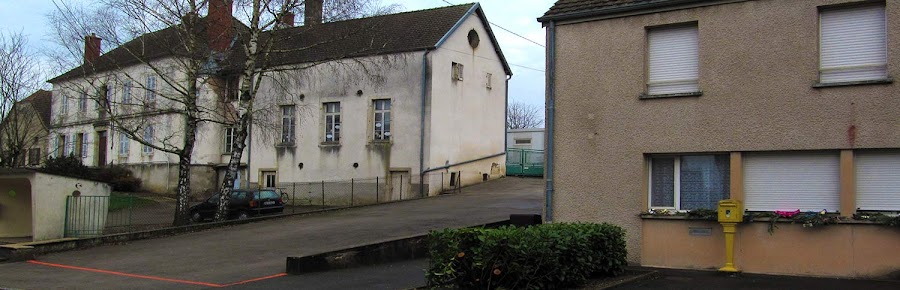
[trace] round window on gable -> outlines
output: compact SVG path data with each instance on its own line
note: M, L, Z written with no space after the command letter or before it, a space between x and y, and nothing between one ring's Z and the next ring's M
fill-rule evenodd
M478 33L473 29L469 31L468 36L468 41L470 45L473 49L478 47L480 40Z

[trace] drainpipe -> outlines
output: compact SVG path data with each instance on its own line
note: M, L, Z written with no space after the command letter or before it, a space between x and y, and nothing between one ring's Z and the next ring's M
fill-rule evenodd
M547 63L546 84L547 88L546 107L546 130L547 134L546 145L546 170L545 174L546 180L545 213L546 217L545 222L553 222L553 200L554 186L553 182L554 162L554 131L555 89L555 22L551 21L547 27L547 36L548 40L547 51Z
M504 137L503 135L504 142L504 146L503 151L507 154L508 144L508 115L509 93L509 81L512 76L508 74L505 81L505 99L504 122Z
M419 160L420 178L419 182L420 188L420 196L424 197L425 190L424 185L424 176L426 172L424 170L425 128L427 89L427 85L428 67L427 58L432 50L430 49L425 51L422 58L421 92L420 131L420 145Z

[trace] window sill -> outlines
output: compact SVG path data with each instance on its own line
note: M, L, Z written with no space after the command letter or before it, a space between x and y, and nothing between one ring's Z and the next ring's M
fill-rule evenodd
M718 223L717 219L711 219L692 217L681 215L664 215L640 214L639 217L644 220L667 220L690 221L697 221L714 222ZM847 224L870 225L882 225L884 224L872 221L862 220L847 219L837 221L837 224ZM749 219L745 218L741 223L770 223L773 218L765 217L761 217ZM775 222L780 224L785 223L785 224L798 223L789 218L780 218Z
M817 83L812 86L814 88L823 88L838 87L851 86L868 85L893 84L893 79L889 77L889 78L873 80L861 81L844 82L824 83L820 83L822 82Z
M320 148L337 148L341 147L341 146L340 142L321 142L319 145Z
M690 97L698 97L703 95L702 91L698 91L696 92L681 93L665 94L656 94L652 95L645 93L641 93L639 97L639 99L660 99L667 98Z
M367 143L370 145L382 146L385 145L392 145L393 142L390 140L371 140Z
M296 147L296 146L295 142L284 142L276 144L275 143L275 147L278 148L292 148Z

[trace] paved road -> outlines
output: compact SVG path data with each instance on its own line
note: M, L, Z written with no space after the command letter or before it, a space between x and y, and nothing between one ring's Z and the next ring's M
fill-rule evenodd
M540 214L542 201L541 189L543 182L539 179L527 179L511 177L466 188L460 194L303 216L295 216L168 237L52 254L40 257L34 262L0 264L0 287L35 289L60 288L118 288L141 289L222 287L263 277L275 278L279 281L290 281L292 277L278 279L277 275L283 273L287 256L313 254L402 237L425 233L430 230L451 227L462 227L502 220L515 213ZM234 286L248 287L265 281L253 281ZM316 277L331 277L325 274Z

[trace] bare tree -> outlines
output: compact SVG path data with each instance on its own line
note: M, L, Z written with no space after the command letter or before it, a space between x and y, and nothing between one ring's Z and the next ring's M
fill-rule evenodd
M544 123L541 115L541 109L537 106L515 101L508 104L507 113L507 129L538 128Z
M17 167L25 165L25 157L28 149L38 144L45 136L39 115L34 113L32 105L22 102L25 98L40 88L44 78L40 69L41 65L35 55L28 50L26 37L20 33L0 33L0 121L0 162L0 166L7 167Z
M339 40L343 37L358 33L364 33L371 27L360 27L346 34L335 34L330 38L303 48L285 48L279 45L293 40L296 35L275 33L263 34L278 26L285 15L293 15L293 11L302 11L306 13L317 13L305 9L323 9L323 20L340 20L369 15L390 13L400 8L396 5L378 6L378 1L368 0L331 0L324 3L320 1L285 0L244 0L237 3L245 5L238 9L244 12L248 29L242 47L244 63L241 68L239 96L234 105L237 109L235 137L230 158L220 190L218 209L215 216L215 220L225 220L227 212L227 206L250 131L251 123L255 127L264 126L270 124L269 128L277 128L279 124L268 118L274 115L272 110L278 108L269 103L260 103L258 96L262 83L267 80L274 82L279 91L275 94L287 94L285 78L284 72L299 72L322 64L329 61L322 61L283 66L275 65L271 61L276 55L299 54L312 47ZM303 23L309 27L318 23ZM346 56L338 56L331 60L337 60Z

